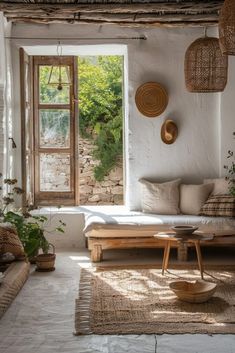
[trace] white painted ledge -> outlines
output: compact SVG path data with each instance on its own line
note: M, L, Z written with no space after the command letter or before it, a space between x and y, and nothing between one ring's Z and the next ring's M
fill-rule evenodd
M51 207L47 206L36 209L30 212L33 214L38 214L51 215L56 214L61 215L66 214L70 215L85 214L91 212L100 212L108 214L125 214L131 211L125 206L121 206L117 205L117 206L108 205L106 206L79 206L63 207L57 208L59 207Z

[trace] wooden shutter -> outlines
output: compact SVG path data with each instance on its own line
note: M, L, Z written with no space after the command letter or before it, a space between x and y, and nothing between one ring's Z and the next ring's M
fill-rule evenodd
M24 49L20 47L20 74L21 96L21 137L22 145L21 143L22 153L21 152L22 160L21 162L22 166L22 187L25 191L25 194L23 194L23 206L28 205L34 205L34 164L33 141L33 83L32 79L33 73L32 57L28 56Z
M77 91L77 79L76 58L71 56L37 56L33 57L34 89L34 166L35 176L34 185L35 205L74 205L78 204L78 178L77 127L77 100L75 99ZM55 97L48 101L48 95L46 98L41 94L40 81L40 73L43 68L55 68L60 66L67 67L70 73L71 80L66 98L64 102L52 101ZM68 141L63 145L57 142L53 143L46 141L44 134L45 123L54 120L53 114L55 114L55 123L60 114L66 116L69 122L66 127L69 137ZM67 179L61 182L61 177ZM62 90L66 90L66 84ZM53 171L53 165L57 167ZM51 87L50 83L47 87Z

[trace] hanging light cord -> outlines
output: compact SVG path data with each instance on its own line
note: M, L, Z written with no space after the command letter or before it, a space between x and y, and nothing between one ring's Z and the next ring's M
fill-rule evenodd
M58 41L57 48L57 54L58 56L62 56L62 46L60 41Z

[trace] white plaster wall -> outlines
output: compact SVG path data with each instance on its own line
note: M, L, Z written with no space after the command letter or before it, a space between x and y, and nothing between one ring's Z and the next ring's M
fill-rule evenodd
M0 13L0 49L1 47L0 56L0 84L2 85L4 81L4 48L4 33L3 16L1 12Z
M13 25L12 36L26 37L30 36L45 37L84 37L84 41L74 41L78 44L87 44L85 37L94 38L126 36L135 36L144 33L147 37L147 41L125 41L128 45L129 71L129 116L128 120L129 126L129 143L126 147L127 158L130 164L127 183L128 195L128 201L131 208L139 208L140 202L138 179L142 177L151 177L157 180L162 180L180 177L187 182L199 182L205 177L212 177L219 174L219 157L220 153L218 141L219 117L219 94L196 94L188 93L185 88L183 67L185 50L192 41L203 34L201 29L163 29L157 28L144 30L140 29L129 29L112 26L42 25ZM169 103L167 109L160 117L152 119L143 117L138 111L134 102L135 91L139 85L148 81L154 81L162 83L166 88L169 94ZM166 145L162 143L160 136L160 129L163 122L167 118L172 118L177 122L179 129L179 137L173 145ZM16 94L15 101L15 120L19 123L19 99ZM17 47L32 44L25 40L17 41L14 46ZM54 44L56 43L41 40L33 42L33 45L40 44ZM88 41L92 44L98 43L103 44L100 40ZM16 49L14 49L14 59L18 60ZM120 43L120 41L107 41L103 43ZM18 88L18 81L13 85ZM15 71L18 65L15 63ZM210 29L211 35L214 30Z
M11 33L11 24L6 21L1 12L0 13L0 172L5 176L10 176L9 170L9 166L8 162L11 158L11 154L9 150L9 145L8 141L9 131L11 124L11 86L10 78L11 74L11 61L10 56L9 43L5 41L5 36L9 36Z
M58 249L62 249L85 248L85 236L83 235L84 223L84 214L80 212L72 213L60 212L55 214L51 214L44 211L46 210L41 210L40 213L48 217L48 226L45 233L46 238ZM64 233L61 233L53 231L51 233L51 230L55 229L58 225L59 220L63 221L66 224Z
M4 90L5 70L5 59L4 32L4 20L2 15L0 12L0 49L1 47L0 54L0 171L2 174L3 170L4 150Z
M215 176L219 174L219 146L218 141L219 103L219 94L193 94L186 91L184 80L184 55L189 44L198 37L202 35L202 29L155 29L148 34L148 40L136 51L132 45L129 52L131 68L129 73L131 98L130 103L130 183L135 191L138 187L138 178L143 177L150 177L156 180L166 180L181 177L184 182L191 183L200 183L204 177ZM151 119L143 117L138 111L133 101L135 92L139 85L148 81L154 81L162 83L166 88L169 94L169 103L167 109L159 118ZM160 136L161 125L166 118L170 118L176 121L179 131L179 135L175 143L171 145L167 145L162 142ZM130 203L134 208L140 206L140 194L134 191L130 196Z
M19 87L19 60L18 50L20 46L55 45L55 40L48 41L41 38L62 37L75 38L71 41L62 41L62 45L113 44L128 44L128 83L129 112L125 122L126 145L125 149L127 165L126 176L126 183L127 205L132 209L139 209L141 197L138 179L142 177L147 177L157 180L168 180L181 177L184 182L191 183L201 183L203 178L220 176L221 171L222 159L228 147L228 136L234 124L234 117L233 112L235 108L234 89L235 65L234 60L230 60L229 83L224 94L193 94L186 91L184 81L184 54L189 44L197 38L203 35L203 30L195 28L165 29L158 28L148 29L132 29L110 25L105 26L79 25L24 25L17 24L12 27L12 37L37 37L41 40L29 40L25 39L11 40L14 72L14 135L19 147L20 145L20 110ZM155 81L164 85L169 95L169 103L165 112L158 118L147 118L141 115L134 104L135 92L139 85L148 81ZM161 125L166 118L175 119L180 133L174 145L166 145L161 141L160 134ZM135 37L141 34L145 34L148 40L101 40L105 37L112 37L116 38L120 36ZM20 147L15 151L15 171L20 179ZM217 35L216 29L210 28L208 35ZM89 41L85 38L95 38Z
M228 84L225 90L221 95L220 118L220 124L219 131L220 129L220 134L221 156L220 154L221 161L220 165L221 167L220 174L223 176L226 172L223 166L228 164L227 155L228 150L232 150L235 154L235 136L233 136L233 132L235 132L235 56L229 56Z

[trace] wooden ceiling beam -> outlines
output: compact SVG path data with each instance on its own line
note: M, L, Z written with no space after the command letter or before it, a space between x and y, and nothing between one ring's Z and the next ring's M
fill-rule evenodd
M119 22L142 23L165 22L179 22L183 21L188 22L188 21L201 22L206 22L204 21L213 22L217 22L217 16L208 14L194 15L164 15L142 14L135 15L127 14L121 14L117 15L111 14L98 14L94 13L88 14L80 13L78 14L70 14L53 16L44 14L40 16L36 14L30 16L30 19L41 19L45 21L57 20L74 21L78 22L85 21L92 21L113 22ZM26 20L28 17L23 14L19 14L16 16L15 14L11 14L8 16L9 20L20 18Z
M209 12L216 12L220 10L223 0L215 0L210 2L206 1L201 1L193 2L195 1L173 2L150 3L114 4L75 4L57 3L53 4L39 3L14 3L0 2L0 10L6 13L15 12L19 12L23 11L29 13L51 13L55 14L60 13L87 12L89 13L94 12L115 13L148 13L171 12L192 12L196 13Z
M142 3L122 4L124 3L108 4L104 3L100 4L79 4L57 3L53 4L25 2L24 3L0 2L0 9L9 21L16 22L59 23L92 23L115 23L124 24L129 23L135 25L149 24L151 26L156 23L161 24L165 23L168 25L171 21L175 26L175 23L201 23L201 25L207 25L207 23L217 23L218 19L218 14L224 0L218 0L208 1L178 1L147 3Z
M155 21L151 23L145 22L120 22L122 21L114 22L106 22L99 20L86 20L66 19L68 20L63 19L51 18L48 23L48 19L36 18L24 18L16 17L12 20L17 23L21 23L44 24L52 23L69 24L96 24L100 25L105 24L115 24L123 27L127 27L136 28L134 27L142 28L165 27L165 28L188 27L208 27L217 25L217 22L213 21L205 21L201 22L197 21L180 21L172 22L174 21L166 22Z

